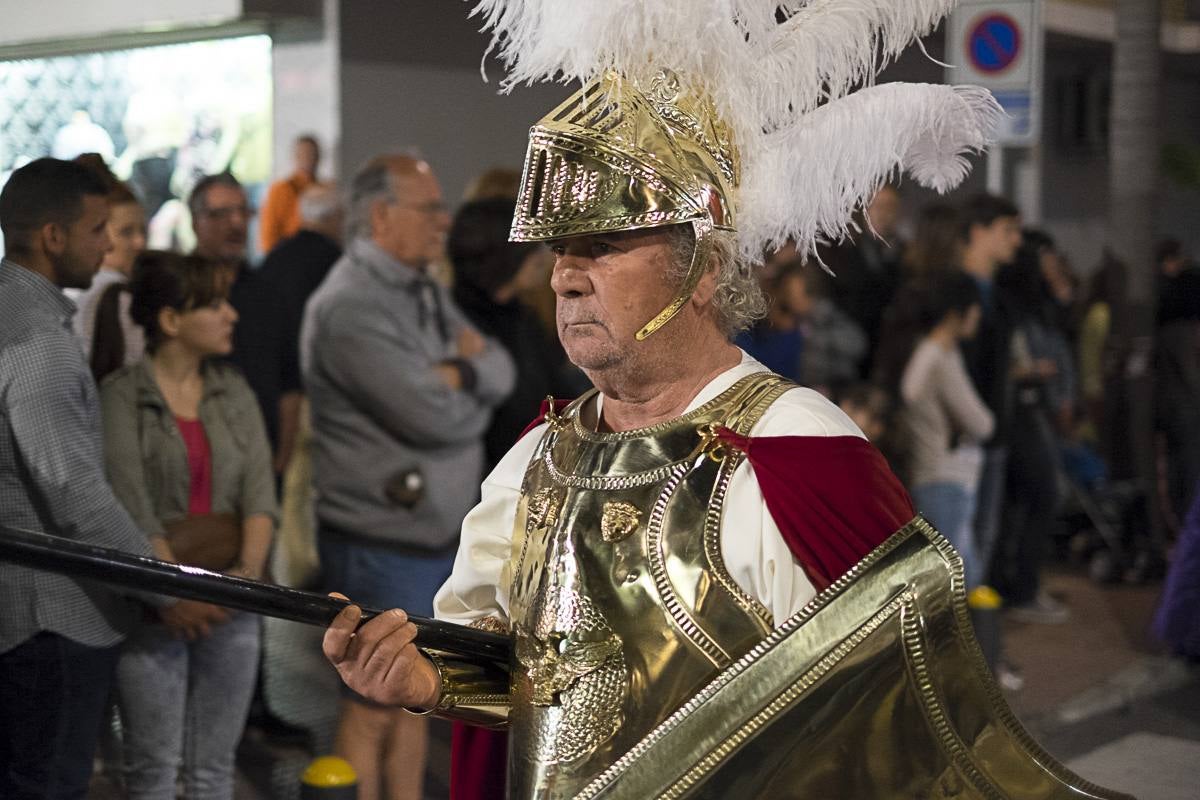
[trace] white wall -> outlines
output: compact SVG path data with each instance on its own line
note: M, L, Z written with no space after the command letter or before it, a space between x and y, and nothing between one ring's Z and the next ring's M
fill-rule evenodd
M160 0L132 2L125 0L37 0L1 0L0 5L0 46L19 44L35 41L89 38L117 32L134 32L219 24L237 19L243 10L243 0Z
M341 156L345 175L349 176L368 159L380 153L415 147L433 167L440 180L448 205L457 205L468 182L480 172L494 166L522 168L529 127L565 98L572 89L562 86L543 86L516 90L510 95L497 95L496 75L485 85L477 68L453 68L408 64L343 62L341 68L342 104Z
M478 69L489 39L479 31L479 20L468 16L473 3L456 0L407 0L383 4L340 1L342 132L341 158L344 176L349 176L369 158L382 152L417 148L431 164L439 177L448 203L456 207L469 180L482 171L497 165L520 170L524 157L529 127L553 108L573 90L564 86L541 86L519 89L504 97L496 94L503 69L497 65L488 66L491 83L484 83Z
M296 136L307 133L315 134L322 146L324 155L320 169L322 178L335 179L339 177L339 152L341 131L341 101L338 0L324 0L324 17L321 25L282 26L273 33L273 72L274 94L273 119L273 177L282 178L291 171L291 145Z

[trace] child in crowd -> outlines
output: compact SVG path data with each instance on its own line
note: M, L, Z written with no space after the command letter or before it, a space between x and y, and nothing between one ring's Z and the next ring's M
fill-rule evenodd
M130 297L126 289L135 259L146 247L146 217L141 204L128 186L116 178L96 153L80 155L76 160L94 171L109 187L107 233L112 244L90 286L76 301L78 308L73 321L76 334L83 343L84 352L97 382L119 367L137 362L144 354L143 331L132 320L129 313ZM106 330L99 347L93 345L98 326Z
M850 386L842 392L838 400L838 405L863 432L867 439L879 446L885 441L889 433L888 421L891 409L891 402L886 390L867 382L860 382Z

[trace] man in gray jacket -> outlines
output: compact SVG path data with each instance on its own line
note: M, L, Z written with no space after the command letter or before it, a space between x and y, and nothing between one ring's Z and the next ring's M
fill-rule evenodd
M436 179L427 163L408 156L390 155L373 159L354 177L349 196L350 243L307 306L301 336L302 370L313 414L313 450L321 561L327 585L368 606L405 608L431 616L433 595L451 571L462 518L475 502L483 457L482 439L492 411L512 390L515 369L503 349L471 328L445 289L427 277L426 266L438 256L450 221ZM385 784L390 798L421 797L420 773L426 745L425 720L348 694L343 703L335 749L358 773L360 799L373 800Z

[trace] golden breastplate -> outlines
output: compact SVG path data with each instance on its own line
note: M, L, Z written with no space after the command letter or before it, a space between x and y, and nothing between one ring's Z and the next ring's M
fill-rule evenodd
M717 674L767 635L773 626L770 612L736 585L726 570L720 553L720 532L725 491L743 456L720 446L712 433L719 425L747 434L769 405L792 385L770 372L746 377L714 400L673 421L641 430L610 434L588 432L578 416L591 396L582 398L558 416L553 416L526 474L515 522L511 568L510 614L517 655L513 666L509 792L513 798L572 797Z

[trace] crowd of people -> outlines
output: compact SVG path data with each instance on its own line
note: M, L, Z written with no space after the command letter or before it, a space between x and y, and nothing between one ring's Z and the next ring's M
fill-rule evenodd
M516 187L505 170L484 181L452 220L430 166L408 155L381 156L357 173L345 193L317 178L321 155L315 138L304 135L295 144L296 171L268 192L259 230L268 255L252 268L245 256L254 210L239 181L228 172L203 177L187 200L197 247L187 254L146 249L146 219L137 197L92 153L70 162L43 158L16 172L5 187L0 219L6 238L3 351L6 407L5 494L22 500L5 508L4 525L64 532L93 542L256 580L274 580L268 568L287 471L304 432L311 436L315 491L305 495L319 545L321 577L307 585L352 592L359 602L431 612L433 594L449 574L462 518L477 498L478 484L550 395L572 396L588 386L524 295L545 297L549 254L545 247L507 242L514 198L490 196ZM188 797L232 797L235 749L257 694L261 643L257 617L198 602L104 592L83 595L68 581L1 564L5 599L3 674L6 684L3 797L51 787L52 796L79 797L86 789L95 744L112 699L119 712L123 764L113 764L131 798L173 798L178 783ZM421 775L400 767L423 760L425 720L346 693L335 746L357 769L364 796L419 797ZM46 688L15 677L32 664L62 680ZM62 496L92 484L103 488L62 504ZM14 738L54 745L35 754Z
M1111 326L1127 268L1108 257L1085 283L1049 234L1022 226L1018 208L1004 198L980 194L957 205L931 204L916 214L910 239L900 234L900 194L895 186L884 186L862 214L859 236L821 253L827 272L778 252L770 259L764 285L773 302L771 313L737 342L758 359L837 400L883 450L910 490L917 508L953 542L964 558L968 588L986 590L972 598L985 607L997 591L1011 617L1036 624L1069 621L1070 608L1042 589L1041 572L1056 538L1069 532L1060 519L1078 492L1093 496L1129 473L1127 404L1121 400L1122 348ZM1148 493L1175 529L1192 504L1197 481L1195 416L1200 398L1197 370L1197 274L1178 241L1167 240L1141 268L1158 271L1158 301L1155 369L1160 485ZM995 664L1007 686L1020 686L1022 679L1010 663ZM839 371L829 369L831 347L836 348Z
M253 210L243 186L228 172L201 179L188 200L197 247L189 254L146 250L145 218L137 197L94 156L38 160L16 171L0 195L0 221L8 250L0 274L0 521L266 581L287 473L310 430L319 585L367 605L432 615L434 595L451 574L464 517L478 500L478 487L535 417L544 397L578 397L590 383L569 361L547 316L550 250L538 243L508 241L518 177L503 170L484 177L453 215L429 164L409 155L380 155L357 172L342 191L319 178L320 145L309 135L295 141L296 173L272 187L261 213L262 265L245 258ZM1105 398L1114 376L1110 331L1123 265L1106 262L1085 289L1049 235L1026 228L1010 201L987 195L921 210L906 240L900 191L889 184L862 210L858 234L806 264L787 248L767 255L763 283L770 310L735 343L774 372L829 396L884 451L921 511L959 549L970 591L992 587L1020 620L1063 623L1071 613L1039 580L1067 487L1095 490L1104 480L1117 411ZM120 711L124 785L132 798L171 798L180 780L188 797L232 797L235 749L255 697L260 647L258 618L203 603L101 591L0 563L0 765L0 795L21 798L33 787L55 786L54 797L81 797L110 694ZM1200 474L1200 375L1195 342L1200 319L1200 284L1177 242L1165 242L1157 254L1162 297L1157 377L1169 510L1182 519ZM345 689L335 747L357 770L361 799L420 797L426 720ZM54 674L48 683L30 682L30 673ZM1002 661L1010 687L1021 678ZM27 741L55 743L31 753Z

